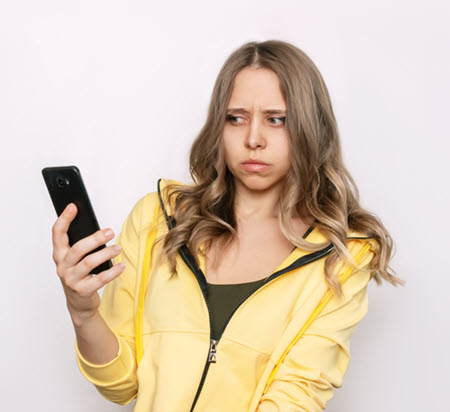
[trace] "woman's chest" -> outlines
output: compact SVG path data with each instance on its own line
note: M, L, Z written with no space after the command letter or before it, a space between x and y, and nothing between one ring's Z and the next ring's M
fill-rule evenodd
M206 253L205 266L205 276L208 283L221 284L227 284L251 282L266 278L271 275L276 268L288 257L295 247L289 240L284 237L280 230L263 230L263 228L255 228L252 230L243 231L227 250L218 250L219 246L213 243L210 248ZM217 263L214 266L214 256L217 252Z

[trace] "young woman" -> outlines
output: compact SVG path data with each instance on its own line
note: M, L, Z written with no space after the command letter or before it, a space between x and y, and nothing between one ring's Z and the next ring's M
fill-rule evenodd
M136 398L135 412L224 411L322 411L342 381L349 364L350 337L367 311L367 284L372 277L379 285L383 279L395 285L404 283L389 270L393 241L379 219L360 206L358 191L343 163L337 127L327 88L316 66L301 50L284 41L247 42L229 56L216 79L206 123L194 142L190 154L190 169L193 185L159 178L156 187L135 203L114 245L84 257L87 253L115 237L111 230L101 230L69 247L67 230L77 211L69 206L53 225L54 260L67 297L67 304L76 332L77 359L80 370L105 398L124 405ZM94 267L113 257L115 266L95 276L88 275ZM101 301L97 290L106 285Z

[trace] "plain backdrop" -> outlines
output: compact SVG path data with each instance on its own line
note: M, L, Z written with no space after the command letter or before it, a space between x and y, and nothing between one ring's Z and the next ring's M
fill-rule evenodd
M46 166L78 165L102 228L112 227L117 235L136 200L155 189L159 176L189 183L188 156L191 143L203 125L215 78L227 56L246 41L287 40L306 52L318 66L329 89L340 132L346 165L360 188L362 205L380 216L396 241L397 250L391 265L407 283L405 287L369 285L369 312L359 325L352 339L352 358L343 384L325 410L335 412L449 411L449 310L446 301L450 284L448 264L449 150L449 8L444 1L250 1L192 1L187 2L19 0L0 3L0 89L1 277L0 299L1 337L0 411L80 412L132 411L132 405L123 407L107 402L82 376L75 363L74 334L52 258L51 227L57 218L40 172Z

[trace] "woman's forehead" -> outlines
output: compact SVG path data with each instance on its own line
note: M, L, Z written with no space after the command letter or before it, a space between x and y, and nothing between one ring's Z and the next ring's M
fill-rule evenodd
M236 76L234 81L229 103L228 108L242 109L248 111L257 109L262 111L267 110L286 110L286 104L280 87L280 83L277 74L271 70L263 68L254 69L248 67L240 71Z

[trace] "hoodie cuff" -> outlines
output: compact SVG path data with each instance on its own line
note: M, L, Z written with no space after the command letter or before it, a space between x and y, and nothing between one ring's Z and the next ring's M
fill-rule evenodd
M102 386L107 386L114 385L127 378L135 369L135 362L131 348L124 339L123 339L112 330L118 341L119 347L117 355L112 360L105 364L94 364L85 359L79 350L77 342L75 339L75 345L78 367L86 379L95 385Z

